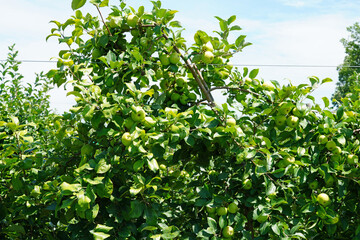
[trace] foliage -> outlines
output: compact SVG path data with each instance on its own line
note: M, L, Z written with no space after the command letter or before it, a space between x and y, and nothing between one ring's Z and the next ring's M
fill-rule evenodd
M26 218L3 217L1 221L7 231L0 231L8 239L19 237L36 238L34 233L50 239L292 239L360 239L359 181L358 157L359 153L359 101L355 93L342 101L344 105L335 112L329 110L329 100L323 97L325 109L315 103L311 93L317 86L332 80L309 77L310 83L294 86L290 84L282 86L277 81L265 82L256 78L259 70L239 69L232 67L229 62L233 55L249 45L242 34L232 43L228 35L242 29L234 23L236 16L225 19L218 17L220 29L212 36L200 30L194 35L194 44L188 46L182 35L181 23L173 19L176 11L162 8L160 1L152 1L153 9L149 13L142 7L136 10L121 1L119 6L113 6L108 17L104 19L99 9L108 6L108 1L91 0L100 13L98 18L77 10L85 4L85 0L72 0L75 15L63 23L56 21L49 37L56 37L70 48L59 53L57 68L47 74L54 84L72 86L70 93L76 97L76 105L61 117L54 118L60 123L48 133L59 142L53 145L49 164L44 157L18 178L10 173L10 167L22 161L15 152L7 156L12 161L5 172L10 186L2 189L2 198L6 197L4 211L12 212L13 207L8 206L24 199L17 208ZM214 90L222 90L226 103L216 104L213 96ZM1 129L7 137L11 132L10 123L4 123ZM23 192L22 186L30 186L34 191ZM17 183L19 178L24 185L14 189Z
M343 38L341 41L345 49L346 57L345 55L344 63L338 67L339 76L339 80L336 84L337 86L335 91L332 97L336 106L343 101L341 99L346 96L347 93L354 92L358 92L360 84L359 79L360 68L355 68L352 66L359 66L360 62L360 57L359 59L360 51L360 27L359 23L355 23L355 24L347 28L348 32L350 32L350 38L348 39Z

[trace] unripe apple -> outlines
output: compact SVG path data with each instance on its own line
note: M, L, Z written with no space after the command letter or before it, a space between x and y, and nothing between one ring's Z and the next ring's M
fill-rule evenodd
M230 203L228 207L228 212L233 213L233 214L237 212L238 211L238 207L236 203L232 202L234 203Z
M236 162L237 164L241 164L244 160L244 158L245 158L243 154L238 154L236 157Z
M262 85L262 87L266 90L270 91L274 90L274 85L270 82L264 82Z
M256 220L260 223L264 223L266 220L267 222L267 220L269 216L268 214L262 213L264 214L260 214L257 218Z
M293 105L290 103L289 103L284 102L279 105L279 110L278 110L280 114L285 115L287 115L292 109Z
M195 98L197 98L195 93L189 93L188 96L189 99L193 101L197 99Z
M215 213L216 212L216 208L211 207L207 206L206 209L207 212L210 213Z
M318 138L318 143L321 144L326 144L328 142L328 138L324 135L319 135Z
M127 18L127 23L129 27L134 27L136 26L139 19L136 15L132 14L129 14Z
M331 140L332 141L328 141L326 144L326 147L329 151L333 151L336 147L336 143L335 142Z
M333 151L332 149L332 153L336 155L337 155L341 154L342 150L340 147L336 146L334 149Z
M171 94L171 100L176 102L177 101L179 100L181 96L179 96L181 95L175 92Z
M222 231L222 233L223 237L227 238L231 238L234 234L234 229L230 226L226 226Z
M204 63L208 64L212 63L212 62L214 59L214 54L210 51L205 51L203 55L202 59L204 62Z
M142 37L140 40L140 45L146 48L147 46L148 48L149 43L149 39L146 37Z
M130 133L129 132L125 132L122 136L121 142L122 140L123 145L127 146L131 146L130 145L132 142L132 138Z
M245 179L242 184L244 189L246 190L250 190L252 187L252 183L250 179Z
M142 121L145 117L145 111L141 108L143 107L138 106L136 107L134 107L132 113L131 112L131 117L133 121L138 122Z
M227 214L227 208L225 207L220 207L216 208L216 211L217 215L222 216Z
M320 204L324 206L328 206L331 202L329 196L325 193L321 193L317 196L317 200L319 203Z
M236 121L233 117L229 117L228 119L227 117L226 124L228 126L235 126L236 125Z
M174 52L174 53L171 54L169 58L169 59L172 64L176 64L179 63L180 59L180 55L179 54Z
M160 61L163 66L166 66L170 64L170 60L168 55L163 54L159 56Z
M214 48L213 50L213 46L211 42L210 41L208 42L204 45L203 44L203 48L201 48L205 51L208 51L213 52Z
M337 154L333 154L330 159L332 162L339 162L341 158L341 155Z
M277 117L276 115L275 122L276 126L277 126L279 127L284 125L287 120L286 116L284 115L278 115Z
M313 190L317 189L318 187L318 181L315 180L309 183L309 188Z
M182 94L180 98L180 102L182 105L186 105L188 102L188 97L187 96L183 94L183 96Z
M287 120L287 125L292 128L296 128L297 127L299 122L299 118L295 116L292 116L292 115L288 117Z
M349 154L347 157L347 160L348 164L353 165L358 163L358 156L353 154Z

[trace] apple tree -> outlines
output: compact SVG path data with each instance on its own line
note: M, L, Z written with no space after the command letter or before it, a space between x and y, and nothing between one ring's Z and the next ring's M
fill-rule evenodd
M218 17L220 28L212 35L200 30L194 34L194 44L188 44L182 35L183 29L179 21L174 20L176 11L163 8L161 1L152 1L153 7L149 12L142 6L136 10L121 0L118 6L111 6L109 16L104 16L102 8L109 8L109 1L94 0L90 1L98 11L98 16L93 16L80 10L87 0L72 0L74 15L63 23L55 21L49 37L55 37L68 48L59 52L57 67L46 74L56 85L71 88L68 94L76 96L76 104L58 120L62 122L53 133L59 143L52 153L57 158L53 178L47 179L37 195L39 209L47 209L48 216L39 215L37 220L47 218L45 226L51 226L51 237L58 239L177 239L360 239L358 182L359 178L358 158L359 152L359 100L355 97L344 100L344 105L334 111L329 108L329 100L323 97L325 109L316 104L311 94L320 85L331 80L309 77L309 84L294 85L280 85L277 81L265 82L257 77L258 69L235 69L230 63L230 59L249 45L244 35L232 38L241 28L234 24L235 16L225 19ZM227 100L217 105L213 93L220 90Z

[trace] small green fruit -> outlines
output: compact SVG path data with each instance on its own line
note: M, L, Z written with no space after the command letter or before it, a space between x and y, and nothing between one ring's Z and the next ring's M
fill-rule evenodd
M216 212L216 208L211 207L207 206L206 209L207 212L210 213L215 213Z
M319 135L318 138L318 143L321 144L326 144L328 142L328 138L324 135Z
M342 150L340 147L336 146L334 149L333 151L332 149L332 153L336 155L337 155L341 154Z
M170 64L170 60L168 55L162 54L164 55L160 55L159 57L160 61L163 66L166 66Z
M297 127L299 122L299 118L295 116L292 116L292 115L288 117L287 120L287 125L292 128L296 128Z
M210 51L206 51L203 55L202 59L204 62L204 63L208 64L212 63L212 62L214 59L214 54Z
M223 228L222 233L223 237L227 238L231 238L234 234L234 229L230 226L225 226L227 227Z
M132 138L130 133L129 132L125 132L122 136L121 142L122 140L123 145L128 146L130 146L132 142Z
M318 187L318 181L315 180L310 183L309 184L309 188L313 190L317 189Z
M214 50L212 45L210 41L208 42L204 45L203 44L203 49L204 51L208 51L213 52L213 50Z
M332 141L328 141L326 144L326 148L330 151L331 151L335 150L336 146L336 143L335 142L331 140Z
M331 202L329 196L325 193L321 193L317 196L317 200L319 203L320 204L324 206L328 206Z
M139 19L136 15L132 14L129 14L127 18L127 23L129 27L134 27L136 26Z
M173 53L171 54L169 59L172 64L176 64L179 63L180 59L180 55L177 53Z
M353 165L358 163L358 156L353 154L349 154L347 157L347 160L348 164Z
M228 207L228 212L233 213L233 214L237 212L238 211L238 207L236 203L232 202L234 203L230 203Z
M275 122L276 126L277 126L279 127L284 125L287 120L286 116L284 115L278 115L277 117L276 115Z
M233 117L229 117L228 119L227 117L226 124L228 126L235 126L236 125L236 121Z
M218 207L216 210L217 215L222 216L227 214L227 208L225 207Z
M244 189L246 190L250 190L252 187L252 183L250 179L245 179L242 184Z

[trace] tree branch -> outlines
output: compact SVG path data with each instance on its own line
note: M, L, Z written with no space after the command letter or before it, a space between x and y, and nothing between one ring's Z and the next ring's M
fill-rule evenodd
M103 23L106 27L110 36L112 36L112 35L106 23L105 22L101 12L98 6L96 5L95 5L99 13Z

